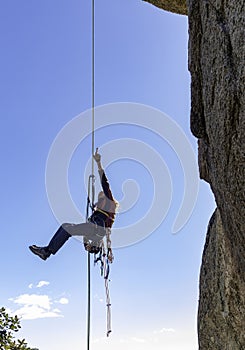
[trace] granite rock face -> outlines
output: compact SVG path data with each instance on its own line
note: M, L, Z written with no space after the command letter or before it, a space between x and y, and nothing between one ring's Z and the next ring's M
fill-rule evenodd
M210 1L196 0L191 0L188 5L189 29L189 67L191 74L191 130L198 139L199 149L199 161L200 177L209 182L215 197L218 209L214 214L210 222L202 263L200 279L200 294L198 322L199 346L200 350L218 349L235 350L245 349L245 240L245 198L244 194L245 176L245 106L244 85L245 35L245 5L244 0L214 0Z
M184 15L187 15L187 9L186 0L142 0L148 2L158 7L171 12Z
M188 0L189 40L189 68L191 75L191 131L198 139L200 177L209 183L215 197L217 208L210 221L203 255L200 279L200 295L198 315L199 350L240 350L245 349L245 189L245 93L245 0ZM165 1L152 1L152 3L161 3L163 8ZM170 10L167 4L166 10Z
M234 261L233 246L225 232L222 222L220 212L217 208L209 223L207 236L203 254L200 279L200 291L198 315L198 324L199 346L199 350L240 350L244 349L245 339L244 327L245 323L244 302L244 283L243 276L237 272L237 267Z

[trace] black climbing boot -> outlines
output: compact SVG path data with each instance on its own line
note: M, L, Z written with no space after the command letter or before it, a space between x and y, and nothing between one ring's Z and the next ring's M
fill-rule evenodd
M45 260L49 257L51 253L46 249L48 248L42 247L38 247L35 245L31 245L33 246L29 246L29 248L31 251L33 253L38 256L42 259Z

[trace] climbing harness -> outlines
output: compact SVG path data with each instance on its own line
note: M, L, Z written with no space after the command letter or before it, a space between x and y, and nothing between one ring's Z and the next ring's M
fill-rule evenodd
M95 209L100 212L109 218L110 216L108 213L99 208Z

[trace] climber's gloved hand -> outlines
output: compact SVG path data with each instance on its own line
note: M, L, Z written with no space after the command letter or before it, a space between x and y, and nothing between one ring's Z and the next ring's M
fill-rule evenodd
M101 156L98 152L98 148L96 148L96 151L94 155L93 156L94 159L98 164L101 160Z

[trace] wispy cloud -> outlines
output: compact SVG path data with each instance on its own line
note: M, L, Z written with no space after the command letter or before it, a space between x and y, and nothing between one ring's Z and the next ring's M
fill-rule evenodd
M136 337L132 337L131 340L138 343L144 343L147 341L145 339Z
M168 333L171 332L169 333L175 332L175 329L171 328L162 328L159 330L155 330L153 333L155 334Z
M35 285L33 283L29 284L28 288L32 289L33 288L40 288L44 286L46 286L50 284L50 282L42 280L40 281Z
M14 298L8 299L19 306L19 308L11 313L21 318L26 320L43 318L62 317L61 311L57 308L53 308L53 302L48 295L28 294L23 294ZM54 302L63 305L70 303L68 299L63 297Z
M95 294L94 297L94 299L100 302L101 303L105 302L104 301L104 299L97 294Z
M124 344L141 343L146 343L146 339L137 337L129 337L127 338L123 338L119 339L119 342ZM108 337L104 336L106 337L96 338L91 341L94 343L108 344Z
M173 334L177 331L173 328L169 328L163 327L156 330L149 330L148 332L144 332L141 337L140 334L139 334L135 336L130 336L122 338L116 341L123 345L126 347L130 345L134 346L138 348L138 346L143 347L142 349L151 348L153 343L157 343L160 344L165 340L173 337ZM100 343L101 345L106 343L108 339L107 337L103 337L101 338L93 339L93 343Z

